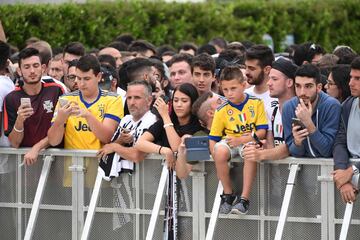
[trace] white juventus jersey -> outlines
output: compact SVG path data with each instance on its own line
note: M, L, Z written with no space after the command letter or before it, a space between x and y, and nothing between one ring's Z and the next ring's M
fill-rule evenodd
M266 113L268 121L268 131L271 131L272 129L272 125L270 121L273 108L278 105L278 100L279 99L270 97L269 92L269 90L261 94L258 94L254 92L254 86L251 87L245 90L245 93L247 93L258 98L263 100Z
M284 135L284 131L282 122L282 118L278 105L276 105L276 106L272 108L272 114L271 119L272 131L274 138L274 145L277 146L285 143Z
M133 146L146 129L147 129L157 121L156 116L148 110L141 119L135 122L131 115L127 115L121 119L121 121L113 137L112 142L119 137L123 128L130 130L130 133L134 136L134 140L132 144L128 145L127 147ZM103 179L104 179L110 182L111 178L118 177L120 173L124 171L131 173L134 169L134 162L124 159L120 155L116 153L111 153L113 154L108 154L106 160L100 162L100 167L99 171L102 171Z

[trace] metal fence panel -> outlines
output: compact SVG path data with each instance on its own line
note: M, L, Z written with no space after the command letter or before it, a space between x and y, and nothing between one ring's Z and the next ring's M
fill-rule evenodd
M162 168L160 156L152 155L136 167L136 172L131 175L125 174L110 183L103 182L89 239L145 239L148 227ZM79 239L93 189L87 177L87 171L82 168L84 159L95 156L95 151L69 151L51 149L42 154L57 156L51 168L33 235L33 239ZM332 159L312 159L310 163L303 159L298 159L302 164L296 182L284 230L283 239L336 239L339 235L345 207L333 183L327 179L332 167ZM243 216L229 215L219 217L214 239L273 239L289 172L289 165L294 159L290 158L276 163L271 162L259 165L258 176L254 182L250 198L251 203L249 213ZM8 153L12 161L17 162L11 173L0 174L0 239L23 239L32 206L43 162L43 156L39 156L37 163L31 166L17 167L26 149L1 149L0 153ZM209 221L218 183L213 162L209 161L204 163L204 173L194 173L194 177L179 182L179 239L204 238ZM360 225L360 214L359 201L354 204L353 218L347 239L359 239ZM242 178L242 162L235 162L230 174L234 180L234 189L241 194ZM63 178L67 168L63 165L66 158L73 159L71 175L72 187L64 185ZM163 220L164 211L160 211L160 215L155 226L154 239L162 240ZM161 204L161 210L164 206L164 197ZM91 161L98 161L93 157Z

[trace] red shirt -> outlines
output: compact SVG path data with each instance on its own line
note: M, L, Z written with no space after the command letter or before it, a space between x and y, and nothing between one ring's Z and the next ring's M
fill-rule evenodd
M59 85L55 83L42 83L42 88L39 94L31 96L27 95L24 90L20 87L18 87L13 91L7 95L5 99L3 108L4 122L4 132L7 137L13 129L15 122L17 118L17 111L20 105L20 98L30 98L31 102L31 105L34 110L34 114L25 120L24 125L24 136L22 141L19 147L31 147L47 136L47 132L51 125L51 120L53 116L54 110L57 103L58 99L64 92L63 88Z

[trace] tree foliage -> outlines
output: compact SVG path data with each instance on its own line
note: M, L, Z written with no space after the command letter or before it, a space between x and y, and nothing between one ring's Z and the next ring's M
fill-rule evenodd
M38 5L27 5L21 4L0 6L0 16L9 42L21 48L28 37L35 36L47 41L54 47L60 47L71 41L79 41L89 48L102 46L110 42L117 36L124 32L132 33L136 38L145 39L156 45L167 44L177 46L184 41L191 41L199 44L203 44L213 37L221 36L230 41L237 41L248 40L260 43L263 34L268 33L273 37L277 51L281 48L281 42L287 34L294 34L297 43L312 41L320 44L328 50L332 49L337 45L342 44L349 45L359 52L360 42L357 35L360 31L360 6L357 0L328 0L324 1L304 0L294 1L288 0L286 1L245 1L222 3L209 2L203 3L167 3L159 1L141 2L143 1L93 2L85 4L76 4L72 3L57 5L42 4Z

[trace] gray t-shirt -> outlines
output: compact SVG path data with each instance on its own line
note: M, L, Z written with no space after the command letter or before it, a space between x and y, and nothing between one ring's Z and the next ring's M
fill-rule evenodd
M349 116L347 134L347 141L348 149L353 158L359 158L360 156L360 115L359 98L357 98L353 101L351 111Z

